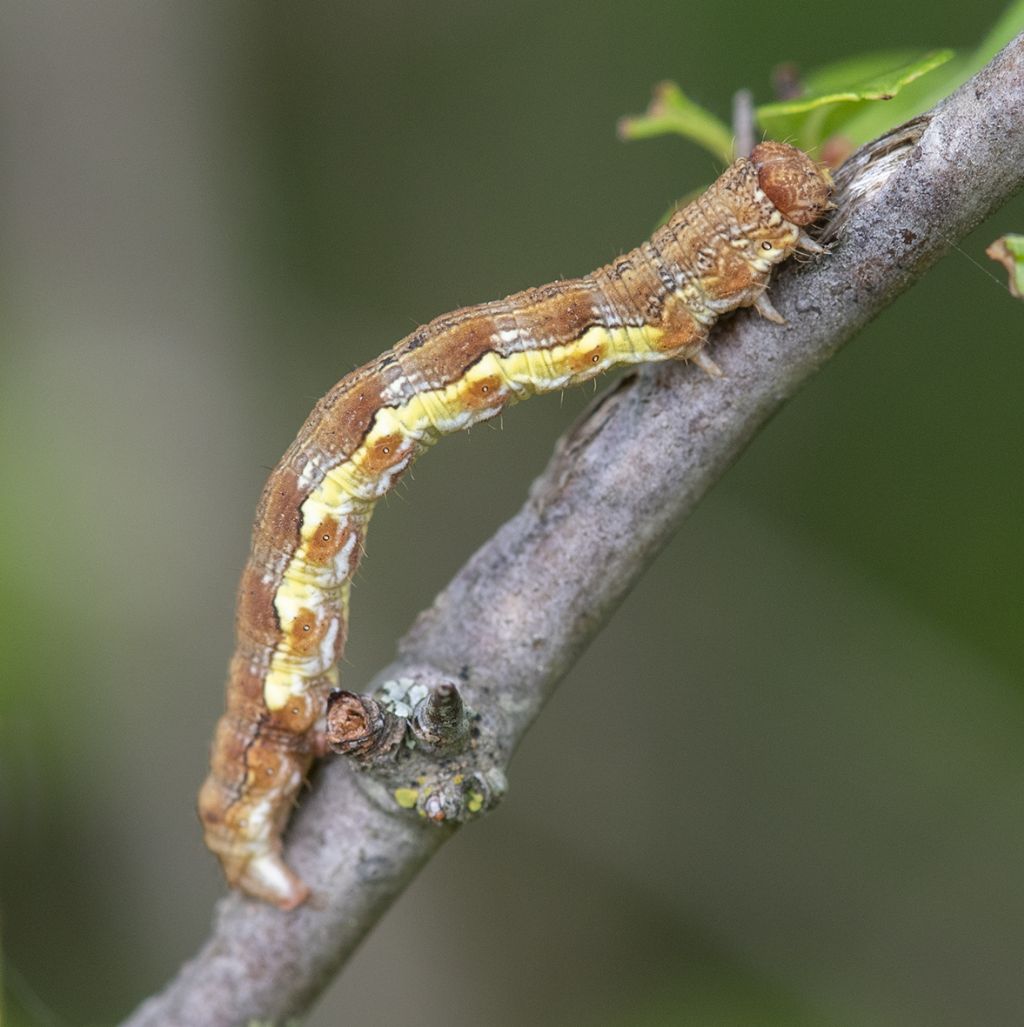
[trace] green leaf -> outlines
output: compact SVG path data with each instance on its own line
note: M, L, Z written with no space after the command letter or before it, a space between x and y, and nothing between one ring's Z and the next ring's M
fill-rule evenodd
M863 105L858 108L859 113L842 126L842 132L854 143L860 143L876 137L894 126L930 108L965 82L991 60L994 55L1024 29L1024 0L1014 0L1006 9L982 41L972 52L959 55L925 80L908 89L889 105Z
M807 94L797 99L763 106L759 110L766 113L797 113L835 102L891 99L906 85L951 59L954 55L952 50L937 50L922 54L903 52L885 52L851 58L819 69L805 79Z
M954 55L952 50L934 50L923 54L905 51L878 53L848 59L817 70L806 78L804 95L796 99L763 105L756 110L759 125L775 138L794 138L803 149L812 149L847 123L870 101L891 100L913 82L951 60ZM892 124L891 112L885 111L885 118ZM860 142L871 136L850 140Z
M1007 234L997 239L985 251L987 256L1004 265L1009 275L1008 289L1015 298L1024 299L1024 235Z
M663 82L655 88L652 100L645 114L621 118L618 128L620 137L627 140L645 139L666 134L676 134L695 141L725 163L733 160L733 140L731 131L723 122L687 97L674 82Z

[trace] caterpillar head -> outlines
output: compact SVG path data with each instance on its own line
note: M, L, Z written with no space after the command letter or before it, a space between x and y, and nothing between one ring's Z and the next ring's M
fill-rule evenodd
M769 199L788 221L802 227L813 223L827 210L832 209L831 201L832 180L828 170L816 164L803 152L787 144L769 141L757 145L752 151L750 159L758 174L759 185Z

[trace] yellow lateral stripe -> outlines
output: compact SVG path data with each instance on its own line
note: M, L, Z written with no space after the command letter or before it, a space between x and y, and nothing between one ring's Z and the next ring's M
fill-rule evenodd
M297 658L291 651L290 632L299 609L311 609L319 615L345 582L338 582L331 568L313 567L307 560L307 541L326 516L335 516L340 522L355 505L363 512L362 521L368 521L376 496L390 487L391 475L375 477L362 469L375 445L384 438L396 435L427 445L438 428L454 430L491 415L519 395L516 384L539 392L567 386L597 375L615 365L648 361L659 354L658 343L664 332L650 326L606 328L594 325L574 341L550 347L522 351L504 356L490 350L458 379L442 387L417 393L401 406L380 408L363 443L344 461L330 470L302 504L300 535L303 541L288 564L274 600L282 631L264 686L264 698L269 710L279 709L302 688L303 667L311 678L329 671L318 655ZM480 381L496 376L506 383L494 396L494 408L473 409L465 399ZM342 615L348 605L338 597Z

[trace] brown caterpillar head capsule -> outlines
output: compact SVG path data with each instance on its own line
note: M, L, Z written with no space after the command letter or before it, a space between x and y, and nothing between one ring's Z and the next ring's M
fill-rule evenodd
M802 151L783 143L770 141L756 145L749 158L757 171L759 184L764 193L788 221L801 227L811 224L830 208L832 181L829 172L816 164Z

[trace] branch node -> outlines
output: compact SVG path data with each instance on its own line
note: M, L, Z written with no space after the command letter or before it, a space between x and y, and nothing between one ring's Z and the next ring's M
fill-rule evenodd
M365 791L378 805L392 813L407 809L438 825L468 821L493 807L507 789L507 781L500 765L501 757L491 736L480 734L480 719L466 705L457 686L433 668L419 668L407 676L386 680L373 696L343 691L334 692L328 701L327 738L331 750L350 758L358 771Z
M393 754L401 743L405 732L405 721L371 697L346 691L336 691L329 697L327 712L327 742L334 752L366 762L374 761Z
M470 735L469 717L463 700L456 686L451 683L444 683L433 688L427 696L417 704L410 719L410 731L420 747L431 753L456 753L465 749Z

